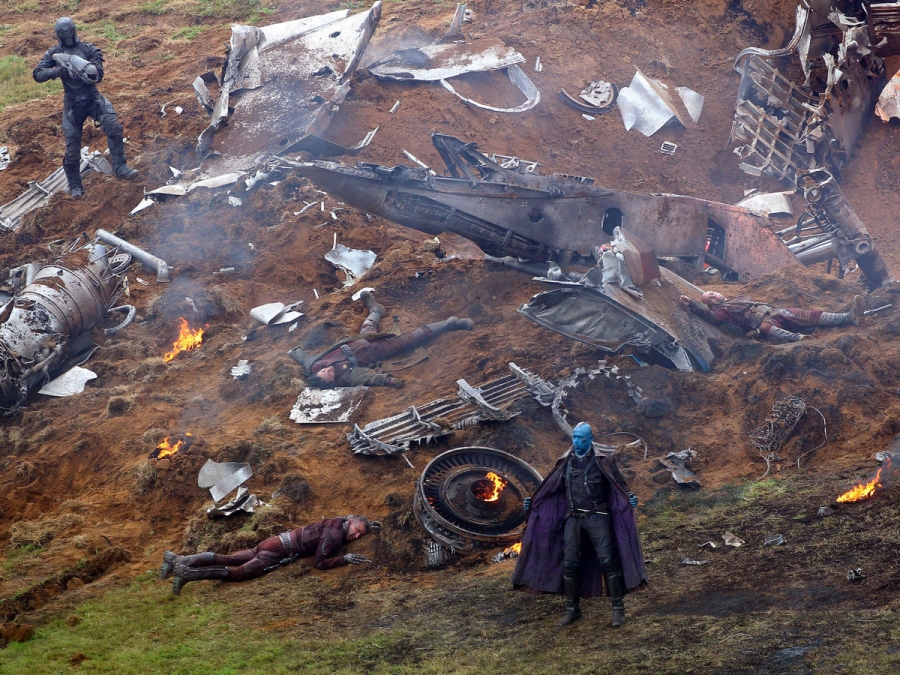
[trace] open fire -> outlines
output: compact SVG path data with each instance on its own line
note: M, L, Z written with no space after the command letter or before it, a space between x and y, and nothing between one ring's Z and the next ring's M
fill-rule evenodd
M866 483L862 483L857 485L847 492L837 497L836 501L840 503L854 502L874 496L876 489L882 487L881 478L882 468L879 468L873 479Z
M191 442L192 433L185 433L184 435L180 435L167 436L163 441L158 444L155 451L151 457L153 459L162 459L174 455Z
M180 318L181 325L178 337L173 344L173 350L165 354L163 358L165 362L171 362L181 351L190 351L195 349L201 345L204 332L202 328L198 328L195 330L190 329L188 321L184 318Z
M507 482L494 472L488 472L485 479L476 482L472 487L472 492L477 499L487 502L493 502L499 500L501 494Z

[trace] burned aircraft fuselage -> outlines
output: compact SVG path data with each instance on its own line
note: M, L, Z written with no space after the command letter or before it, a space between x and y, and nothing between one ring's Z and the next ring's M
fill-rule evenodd
M575 255L590 256L595 245L610 241L617 226L636 234L660 255L688 258L733 271L745 279L754 278L794 261L792 254L769 226L769 219L739 207L678 195L642 195L593 185L593 179L559 174L543 176L527 171L521 162L518 170L502 166L476 150L474 143L466 144L453 137L433 134L433 142L447 165L446 175L438 176L429 170L361 163L354 167L327 161L290 163L313 182L358 209L435 236L447 230L470 239L490 254L544 260Z
M28 284L0 310L0 407L9 410L22 404L30 391L43 383L72 357L86 350L91 344L89 331L102 321L123 290L122 276L111 269L104 246L96 245L75 252L59 263L43 266Z

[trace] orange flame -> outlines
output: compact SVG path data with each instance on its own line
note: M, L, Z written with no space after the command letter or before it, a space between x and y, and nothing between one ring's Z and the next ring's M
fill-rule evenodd
M193 331L189 328L189 322L185 319L181 317L180 322L181 322L179 336L173 344L173 350L165 354L163 358L165 362L171 362L180 352L193 350L200 346L204 332L201 327Z
M521 553L521 546L522 546L521 542L519 542L514 544L509 548L510 553L511 552L517 554Z
M853 502L872 497L878 487L883 487L880 478L882 469L880 467L872 480L867 483L857 485L847 492L838 497L836 501L841 503L848 502Z
M175 444L171 446L170 441L171 437L166 437L157 447L158 452L157 455L157 459L161 459L176 454L185 442L183 439L176 439Z
M485 478L493 484L493 488L487 488L476 491L474 496L483 501L492 502L498 500L502 491L507 483L500 476L493 472L488 472Z

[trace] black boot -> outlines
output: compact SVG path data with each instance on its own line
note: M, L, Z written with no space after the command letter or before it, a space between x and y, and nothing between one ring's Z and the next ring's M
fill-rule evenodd
M113 168L114 175L119 178L129 180L137 176L139 172L127 165L124 150L124 142L121 136L108 136L107 140L110 153L110 157Z
M67 179L70 197L74 199L79 199L84 195L84 191L82 181L80 170L78 164L63 164L64 171Z
M625 621L624 592L625 592L623 575L621 571L615 571L611 572L607 571L606 576L607 583L612 605L612 627L620 627Z
M454 317L450 318L438 323L427 324L427 328L431 330L433 337L448 331L463 330L472 330L474 327L474 322L469 318L461 319Z
M558 626L567 626L582 618L583 614L579 605L579 577L563 576L565 592L567 597L566 612L563 618L558 622Z
M174 574L172 582L172 591L174 595L179 595L182 587L187 583L192 581L212 579L223 580L227 580L229 572L228 567L189 567L181 563L176 563L174 569Z
M214 553L208 552L198 554L183 556L178 555L171 551L164 552L164 559L160 568L159 579L164 580L170 576L173 572L176 564L179 563L189 567L194 566L208 566L212 564L214 559Z

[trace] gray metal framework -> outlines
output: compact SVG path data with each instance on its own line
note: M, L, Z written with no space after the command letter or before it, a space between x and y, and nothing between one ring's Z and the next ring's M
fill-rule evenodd
M552 403L554 388L535 374L510 363L511 374L474 387L462 379L458 380L459 391L455 397L438 398L421 406L412 406L401 414L368 423L362 428L355 424L353 432L346 435L354 454L373 455L388 455L402 453L410 449L412 445L432 440L449 434L456 430L485 421L505 421L519 414L508 409L512 403L530 395L543 405L548 406Z

